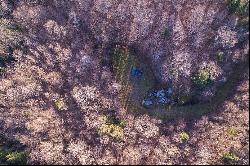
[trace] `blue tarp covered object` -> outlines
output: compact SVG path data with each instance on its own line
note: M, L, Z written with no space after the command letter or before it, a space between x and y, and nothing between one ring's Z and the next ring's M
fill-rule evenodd
M137 78L141 77L143 73L142 71L143 70L135 67L133 67L132 72L132 76L136 77Z

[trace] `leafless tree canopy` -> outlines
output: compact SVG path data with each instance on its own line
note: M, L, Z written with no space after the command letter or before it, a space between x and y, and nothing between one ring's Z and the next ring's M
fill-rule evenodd
M244 21L249 16L232 13L225 0L0 0L0 134L9 139L14 139L26 146L28 164L83 164L137 164L171 165L176 164L225 164L225 153L237 155L234 162L238 164L249 164L249 111L249 82L248 55L249 49L248 28ZM205 113L198 118L182 116L182 110L176 113L173 119L167 120L161 116L161 112L166 112L165 108L149 109L136 113L123 105L123 97L121 91L125 91L122 84L115 79L115 70L112 66L112 52L117 44L129 50L135 50L137 61L146 65L158 87L171 86L178 99L195 94L199 99L201 105L211 101L220 101L212 108L208 107L195 110L191 105L184 107L184 111L198 111L202 109ZM193 75L199 71L209 71L209 78L213 83L210 87L198 92L193 83ZM228 88L220 90L224 79ZM217 99L218 93L223 95L226 90L223 100ZM8 57L14 58L8 62L3 61Z

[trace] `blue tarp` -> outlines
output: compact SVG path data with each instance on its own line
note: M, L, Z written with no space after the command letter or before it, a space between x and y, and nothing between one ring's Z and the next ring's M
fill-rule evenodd
M140 78L142 75L143 74L142 69L141 69L134 67L133 66L132 72L132 76L137 77L135 78Z

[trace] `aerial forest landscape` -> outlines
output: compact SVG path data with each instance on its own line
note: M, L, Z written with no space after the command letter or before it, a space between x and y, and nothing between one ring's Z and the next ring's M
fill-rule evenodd
M249 165L249 0L0 0L0 165Z

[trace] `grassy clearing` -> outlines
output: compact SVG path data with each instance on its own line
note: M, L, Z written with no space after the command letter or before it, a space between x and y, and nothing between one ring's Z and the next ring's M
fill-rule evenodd
M136 55L132 51L125 47L118 46L114 49L113 60L113 66L115 73L115 77L118 83L122 84L122 89L119 97L120 97L121 100L124 108L125 108L130 112L136 113L140 113L141 111L145 111L145 109L146 108L142 107L142 101L148 92L149 90L153 88L155 84L154 77L151 70L143 60L140 56L140 58ZM133 67L136 67L142 69L143 73L141 77L140 78L136 78L132 76L132 71Z
M235 69L224 85L220 87L214 97L210 102L206 103L200 103L192 105L180 106L156 106L151 109L147 109L142 106L142 101L149 91L155 88L155 82L154 77L150 69L136 54L132 52L127 48L118 46L115 49L113 56L113 67L115 72L115 76L118 83L122 84L122 89L119 96L122 102L124 108L125 108L131 113L138 115L147 113L152 116L159 118L163 120L171 120L179 118L183 118L188 119L198 118L205 114L217 109L219 105L225 101L232 91L239 80L241 75L242 71L248 67L248 63L244 61L244 65L240 64L234 67ZM143 73L142 77L138 79L133 77L131 73L133 67L138 67L142 69Z

